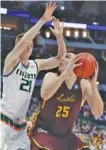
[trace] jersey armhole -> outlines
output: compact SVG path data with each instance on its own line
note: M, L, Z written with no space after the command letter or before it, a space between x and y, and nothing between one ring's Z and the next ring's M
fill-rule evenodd
M37 75L39 71L39 68L37 62L34 60L33 60L36 65L37 69Z
M20 60L17 64L9 74L5 75L3 75L3 77L7 77L13 73L18 66L20 62Z
M86 99L84 97L81 102L80 108L82 108L84 104L86 101Z

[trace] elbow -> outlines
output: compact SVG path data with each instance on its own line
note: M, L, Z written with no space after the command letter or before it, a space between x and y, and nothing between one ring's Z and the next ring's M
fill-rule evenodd
M59 60L63 57L65 53L64 52L62 53L57 55L57 56Z
M97 111L99 112L93 111L95 112L92 112L95 118L96 117L101 117L103 113L103 111Z
M56 59L61 60L61 59L64 55L66 52L62 52L58 54L57 53Z
M103 111L104 111L103 105L101 106L96 110L92 111L93 115L96 117L101 117L103 115Z
M60 61L64 54L63 55L59 55L55 56L56 60Z
M48 93L46 92L41 92L41 96L43 100L48 100Z

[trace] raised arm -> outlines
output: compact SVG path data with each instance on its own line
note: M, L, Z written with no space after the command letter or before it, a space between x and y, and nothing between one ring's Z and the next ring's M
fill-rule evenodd
M98 90L96 82L97 81L98 69L98 67L95 71L95 74L92 79L88 80L86 79L82 79L81 83L81 87L84 92L82 93L84 93L84 97L85 97L88 103L92 113L93 113L94 116L100 116L104 113L103 112L104 107L103 102Z
M53 22L54 28L55 29L51 28L50 29L55 36L57 40L58 46L58 53L56 57L59 58L60 58L67 52L65 42L64 41L63 34L64 22L60 22L59 19L54 18Z
M38 64L39 68L39 72L41 70L45 70L54 68L59 66L61 57L66 53L66 47L63 36L63 22L61 23L60 24L59 20L54 18L53 22L54 26L54 29L50 28L53 33L55 36L57 40L58 47L58 51L57 56L49 58L50 59L42 59L36 60Z
M36 36L40 29L45 23L46 22L51 21L53 18L52 13L53 15L53 13L56 8L56 4L54 2L53 5L51 1L50 3L46 5L46 9L42 18L31 28L27 31L21 39L15 46L12 51L8 54L5 60L5 67L9 68L10 67L14 66L14 64L15 64L19 61L19 57L24 51L28 45L34 38Z

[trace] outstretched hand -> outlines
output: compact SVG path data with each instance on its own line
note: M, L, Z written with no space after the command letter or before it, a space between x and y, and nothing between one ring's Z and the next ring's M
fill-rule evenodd
M60 22L59 19L54 18L53 21L54 29L50 27L50 29L52 32L56 37L62 35L63 35L63 30L64 22Z
M46 9L42 18L42 20L44 20L46 22L53 20L54 16L52 16L52 15L55 10L57 6L56 3L53 3L51 2L46 4Z

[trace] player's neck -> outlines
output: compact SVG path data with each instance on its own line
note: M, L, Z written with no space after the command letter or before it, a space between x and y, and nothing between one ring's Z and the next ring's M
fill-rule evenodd
M21 60L22 63L27 67L29 65L29 61L27 60Z

